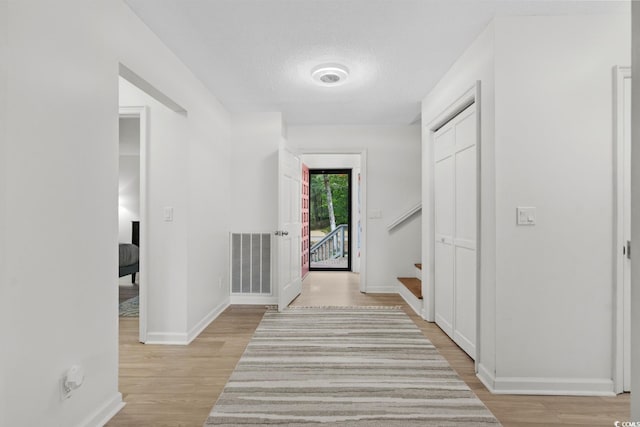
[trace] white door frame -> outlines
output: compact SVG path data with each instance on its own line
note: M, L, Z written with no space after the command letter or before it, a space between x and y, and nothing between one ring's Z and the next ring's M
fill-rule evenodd
M481 343L481 267L482 246L481 241L481 149L481 82L478 80L455 100L443 109L437 117L423 127L425 137L423 145L423 149L426 154L426 160L423 164L423 168L428 174L427 200L423 200L423 223L429 224L423 232L423 237L426 241L427 254L423 254L423 262L425 266L426 276L422 283L422 290L425 300L423 317L430 322L435 322L435 243L434 156L433 148L436 131L462 111L472 104L475 104L476 112L476 176L477 183L476 194L477 203L476 250L476 345L475 370L477 374L480 361Z
M613 366L614 392L621 394L624 390L624 379L629 377L630 372L625 371L624 354L625 327L630 327L625 323L630 323L630 300L629 289L625 289L624 282L624 256L622 249L626 244L624 236L624 193L625 153L624 140L625 132L630 131L630 126L625 123L624 116L625 108L624 79L631 79L631 67L616 66L613 70L613 115L614 121L613 125L614 133L613 153L614 165L614 193L613 202L614 222L612 254L613 258L613 288L614 300L613 321L614 325ZM631 159L626 159L629 163Z
M366 259L367 213L367 161L367 149L349 149L342 150L336 149L304 149L297 154L302 155L360 155L360 168L361 180L360 184L361 198L361 207L360 220L362 232L361 233L360 262L359 285L359 292L367 293L366 268ZM352 209L357 209L357 207L352 207Z
M139 268L139 341L144 344L147 339L147 312L148 290L147 280L149 276L147 267L148 245L147 232L148 220L147 216L148 210L147 200L148 184L148 164L147 162L149 149L148 128L148 108L145 106L135 106L131 107L119 107L119 118L138 118L140 122L140 226L139 231L140 235Z

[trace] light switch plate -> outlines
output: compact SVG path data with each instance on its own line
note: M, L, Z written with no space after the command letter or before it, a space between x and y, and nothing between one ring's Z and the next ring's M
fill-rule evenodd
M368 211L370 212L369 213L368 218L373 219L378 219L382 217L382 212L381 210L373 209Z
M536 225L536 207L517 207L517 225Z

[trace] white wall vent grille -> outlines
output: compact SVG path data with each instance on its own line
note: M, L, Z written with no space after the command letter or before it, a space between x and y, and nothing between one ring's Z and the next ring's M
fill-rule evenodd
M230 246L231 250L231 294L271 295L271 233L231 233L231 242Z

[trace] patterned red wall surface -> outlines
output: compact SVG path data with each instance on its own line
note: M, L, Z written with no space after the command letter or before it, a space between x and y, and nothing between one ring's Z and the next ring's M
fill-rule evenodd
M303 279L309 272L309 240L310 236L309 209L309 168L303 164L302 167L302 176L301 185L302 189L301 214L302 229L301 238L301 256L302 275Z

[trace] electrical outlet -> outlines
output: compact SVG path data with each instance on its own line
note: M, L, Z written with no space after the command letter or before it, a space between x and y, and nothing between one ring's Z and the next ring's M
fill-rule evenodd
M63 401L70 398L72 395L74 390L68 389L65 384L67 378L63 376L59 381L59 387L61 400Z
M69 399L82 384L83 384L85 375L84 370L81 366L75 365L67 370L64 374L60 380L60 384L61 396L62 400Z
M174 213L173 211L173 207L164 207L163 209L163 213L164 221L167 222L172 222Z

